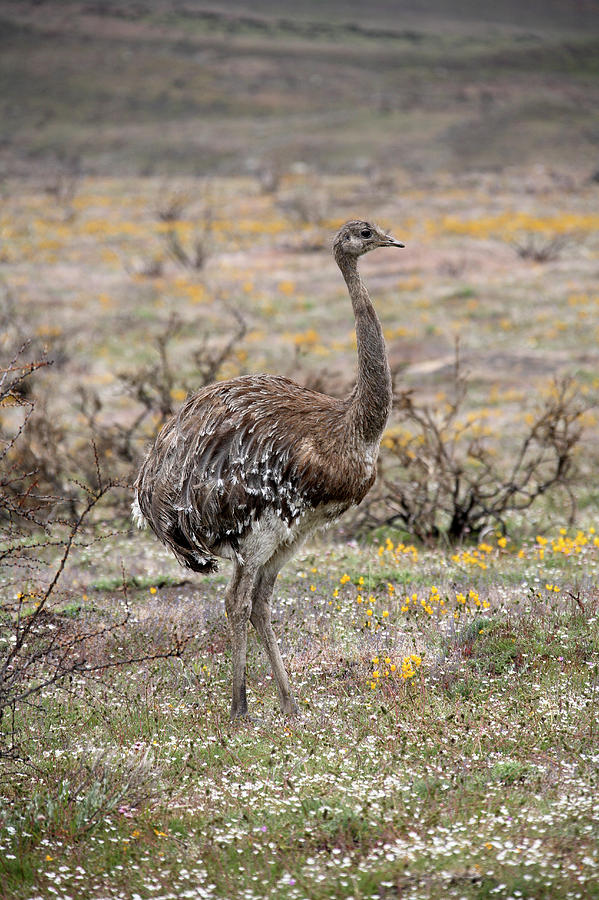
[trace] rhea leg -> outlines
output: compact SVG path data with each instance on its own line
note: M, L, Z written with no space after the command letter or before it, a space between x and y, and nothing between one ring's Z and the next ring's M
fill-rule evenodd
M232 645L233 681L231 712L231 719L247 716L246 678L245 674L247 649L247 626L251 609L251 597L254 574L235 562L233 574L225 595L225 604Z
M272 627L270 602L278 570L263 570L257 574L254 584L252 595L252 605L250 619L264 645L275 679L279 694L281 709L285 714L294 715L298 714L298 709L291 693L288 677L283 662L276 637Z

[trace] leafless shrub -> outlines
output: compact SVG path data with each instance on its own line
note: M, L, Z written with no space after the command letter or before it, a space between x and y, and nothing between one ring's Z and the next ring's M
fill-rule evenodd
M224 365L236 359L248 326L239 311L232 307L227 309L234 321L231 331L217 345L207 331L200 332L198 342L186 365L181 364L180 338L190 325L175 315L171 316L154 339L155 360L149 364L119 375L125 393L135 401L136 411L126 423L116 422L113 415L106 415L105 401L96 389L80 387L78 391L78 409L93 436L103 466L122 478L130 480L131 472L140 462L146 443L174 412L175 408L189 393L215 381Z
M3 566L0 581L0 756L18 754L17 712L26 705L37 706L45 690L63 685L69 678L98 676L109 669L152 659L179 656L185 643L175 634L159 639L154 646L137 649L122 639L130 619L125 578L123 574L123 599L119 614L83 624L61 616L59 607L69 596L59 586L73 549L96 541L97 514L124 500L117 480L104 479L97 451L93 447L88 479L77 472L77 455L68 452L65 435L44 434L51 445L37 451L30 432L46 419L37 415L34 376L50 364L46 357L31 358L30 345L25 341L0 368L0 518L0 560ZM70 492L64 497L51 489L65 485ZM53 457L56 439L60 452Z
M536 410L527 417L522 435L508 456L502 451L500 438L477 419L466 414L464 408L468 385L456 353L451 399L443 409L417 404L409 393L398 398L398 424L391 428L383 442L377 488L359 509L354 526L363 531L381 525L397 525L424 541L442 537L451 541L475 538L491 526L506 530L508 515L526 510L550 491L563 491L568 498L572 521L576 507L572 487L577 475L575 457L583 429L583 417L591 405L570 378L556 379Z
M193 198L190 192L185 190L178 190L159 198L156 208L156 214L159 220L166 222L171 222L181 220L185 210L191 203Z
M191 369L193 376L186 376L182 373L180 361L174 366L171 356L175 349L174 344L188 326L176 315L171 316L155 339L158 360L151 365L120 376L127 389L144 408L146 415L158 416L159 426L174 413L174 394L181 396L211 383L216 379L223 364L232 357L247 331L247 325L241 313L236 308L228 308L236 324L221 345L213 346L207 331L200 332L198 344L191 355Z
M277 207L291 220L301 225L319 225L327 218L330 205L330 199L328 193L317 182L309 180L305 183L291 187L279 193L276 202Z
M195 235L187 246L183 244L178 234L175 230L169 230L165 235L165 239L167 250L172 259L185 268L197 271L200 271L204 266L208 257L208 250L205 235Z
M66 222L72 221L75 217L75 210L73 202L78 189L81 176L79 159L72 159L46 183L44 187L45 193L53 198L60 210L61 218Z
M565 234L547 235L529 232L512 241L512 245L518 256L524 259L529 259L535 262L543 263L556 260L566 248L575 241L575 236L571 234Z
M184 268L195 271L199 271L203 269L210 254L210 250L213 237L213 214L209 206L205 208L202 220L188 241L184 243L177 229L173 227L168 229L164 236L167 252L173 260Z
M181 637L175 628L162 643L141 648L129 645L128 639L132 617L127 599L125 577L122 590L124 595L119 616L76 622L57 611L57 602L66 599L55 590L79 530L73 530L65 543L63 555L51 581L46 587L18 593L12 608L4 603L0 619L0 757L19 755L19 731L17 720L20 709L26 706L42 710L41 699L51 689L65 688L74 679L100 679L109 671L159 659L180 658L190 637ZM78 529L84 525L82 519L74 525ZM37 549L40 554L45 549L42 543ZM84 515L92 507L85 506ZM101 499L96 496L94 504Z
M59 594L58 587L73 548L86 540L86 529L94 511L117 486L114 481L104 481L96 456L96 477L94 486L77 482L80 492L77 516L70 522L55 518L33 537L13 527L0 535L4 570L15 574L4 579L2 604L0 608L0 756L18 755L18 731L16 717L19 709L26 705L35 707L43 693L50 688L61 686L68 678L96 676L114 668L153 659L180 656L185 642L174 633L164 646L133 652L114 653L114 649L127 642L117 639L125 633L130 619L125 576L123 572L123 601L120 613L116 617L85 624L74 624L57 612L56 603L65 598ZM12 514L12 504L7 511Z

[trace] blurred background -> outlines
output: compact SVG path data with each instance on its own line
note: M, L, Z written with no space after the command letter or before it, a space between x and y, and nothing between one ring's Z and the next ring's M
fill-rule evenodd
M599 4L593 0L424 0L317 2L312 0L203 3L199 0L78 0L74 2L4 0L0 12L2 101L0 166L4 175L27 174L55 165L71 165L86 174L235 174L302 164L333 173L402 168L414 175L438 170L497 169L524 164L579 165L597 171L599 136L597 84Z

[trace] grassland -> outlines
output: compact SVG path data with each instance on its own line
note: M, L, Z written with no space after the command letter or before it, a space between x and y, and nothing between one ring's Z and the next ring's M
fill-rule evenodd
M149 663L99 678L74 679L66 692L51 691L19 716L18 729L30 762L13 765L10 787L5 782L1 862L4 897L363 897L597 897L597 662L599 647L596 580L599 539L593 529L575 534L542 535L519 546L492 537L479 548L457 553L406 550L390 541L372 549L319 546L301 554L276 587L275 616L302 712L298 721L285 720L275 710L274 685L258 644L250 641L250 700L254 722L231 726L228 720L229 666L221 581L129 589L134 620L114 644L155 650L172 628L193 636L182 659ZM55 610L56 621L73 630L91 617L103 622L119 615L124 597L91 580L80 571L79 609ZM136 562L151 579L178 572L170 559L151 542L136 541ZM87 556L87 564L117 576L115 561L132 550L131 540L112 542Z
M401 20L386 2L374 2L365 23L355 2L295 3L292 15L272 0L218 7L156 1L145 3L3 3L0 63L3 108L0 308L2 365L10 367L24 342L32 359L46 354L52 364L33 373L19 401L36 403L22 434L23 404L2 403L0 433L18 437L0 472L3 498L15 472L36 470L46 493L70 498L54 510L49 534L21 533L22 555L11 554L10 520L2 518L0 593L0 666L8 655L18 619L29 622L59 568L68 526L97 470L120 481L76 534L64 570L41 615L36 639L54 642L29 676L34 688L66 646L86 659L77 672L8 709L0 724L0 898L10 900L237 898L380 900L475 898L599 898L598 697L599 664L597 467L599 184L591 177L596 167L596 39L589 5L543 4L543 17L510 2L487 4L403 4ZM460 434L476 434L508 468L532 414L551 395L553 378L569 376L575 397L586 407L569 484L469 541L419 543L396 523L364 534L350 517L305 547L278 577L273 605L275 626L302 713L295 721L280 716L268 663L252 633L248 669L251 722L229 722L230 654L223 600L228 565L210 579L187 575L147 532L134 532L125 515L137 461L168 407L176 408L216 359L216 378L270 370L341 395L355 376L355 338L347 292L330 254L331 236L342 221L359 216L380 222L406 243L405 251L372 253L361 266L383 324L397 389L441 412L451 400L456 340L469 386L457 424ZM398 403L383 443L383 460L406 427L405 409Z
M5 763L0 863L3 896L27 900L37 897L356 897L597 897L597 558L594 417L589 413L579 456L578 526L568 529L562 498L556 497L511 522L507 539L491 531L478 546L411 549L407 536L388 530L366 545L329 539L309 547L281 576L275 592L276 625L303 713L294 723L275 712L274 686L258 644L251 643L249 689L255 722L232 726L228 720L230 665L222 598L226 574L191 582L150 537L98 517L93 535L79 540L47 615L63 638L117 623L127 602L131 618L106 639L87 642L90 664L162 652L176 634L186 647L179 658L156 659L70 679L61 690L46 690L13 720L22 759ZM402 383L432 402L442 403L457 335L472 378L466 414L483 415L506 455L525 417L558 371L574 376L582 395L596 391L596 189L574 172L509 171L498 176L473 175L414 186L394 172L383 185L360 176L287 175L273 193L251 178L167 181L154 179L83 179L71 195L15 180L6 193L3 254L10 324L47 343L56 365L36 375L35 391L71 449L91 440L77 391L95 391L100 403L95 437L116 418L127 423L139 410L116 376L154 361L158 352L152 342L175 312L184 323L171 349L180 383L195 381L193 351L203 335L218 350L231 330L233 306L247 319L248 329L219 376L267 368L341 389L351 381L355 352L347 299L326 245L338 220L361 213L383 221L408 243L406 251L364 260L364 271L386 329L391 357ZM521 257L512 244L526 236L545 242L566 235L568 244L544 264ZM198 271L175 262L164 239L170 229L190 253L198 235L207 249L207 262ZM18 592L37 589L7 568L3 587L5 628ZM302 218L305 198L321 202L321 219ZM184 196L187 203L173 222L158 215ZM174 386L173 403L186 393Z
M381 178L286 174L274 190L263 190L255 178L165 179L79 179L73 197L63 197L56 182L7 182L2 220L6 310L13 309L7 333L20 325L48 348L56 364L40 378L48 408L68 420L73 414L73 393L52 387L62 385L99 394L101 422L127 421L140 409L120 378L157 362L157 341L174 315L181 325L169 351L177 369L172 402L180 402L200 378L194 352L205 340L210 351L221 349L236 326L232 309L243 317L248 331L220 368L219 377L266 370L315 381L332 392L343 392L352 382L355 364L354 332L346 291L328 249L332 233L343 220L359 215L381 221L408 244L405 251L368 256L362 265L385 330L391 363L399 386L417 390L417 396L440 403L447 395L457 337L472 389L465 412L485 416L488 428L517 430L559 373L576 377L582 392L592 397L596 387L597 357L596 326L597 187L576 171L512 169L502 173L429 178L414 186L400 169ZM182 264L172 254L172 240L191 258L198 243L206 259L200 268ZM563 240L542 264L528 257L527 244L548 248ZM176 219L163 221L173 204L182 206ZM151 422L143 435L152 436Z

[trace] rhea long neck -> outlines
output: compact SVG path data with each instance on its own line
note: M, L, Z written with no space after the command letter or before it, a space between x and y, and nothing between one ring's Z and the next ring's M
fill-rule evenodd
M357 342L358 365L357 382L350 396L350 414L357 437L366 443L373 443L379 440L384 430L390 413L392 401L392 388L391 375L381 325L364 284L358 272L357 258L344 253L336 246L335 258L346 282L354 311Z

